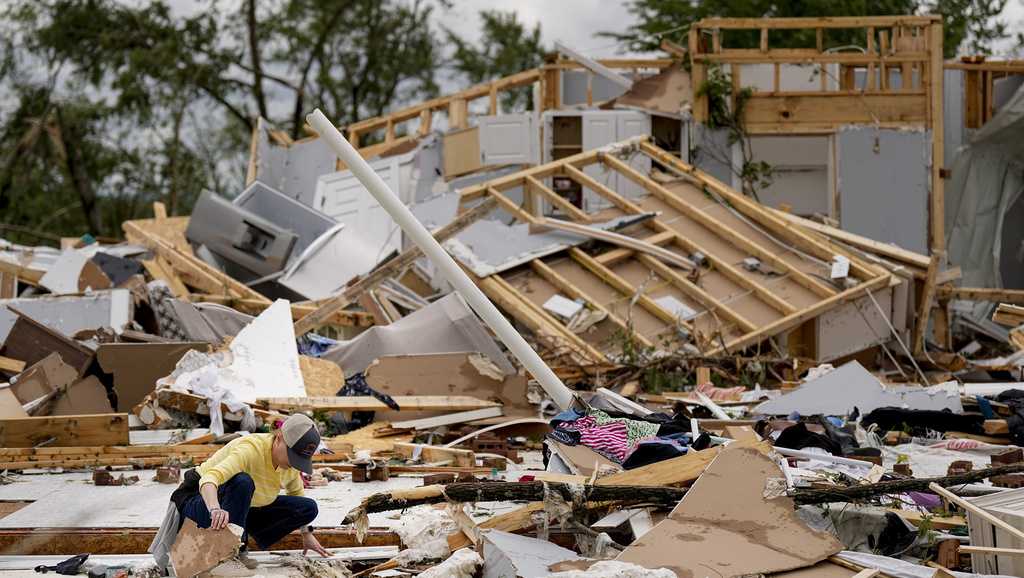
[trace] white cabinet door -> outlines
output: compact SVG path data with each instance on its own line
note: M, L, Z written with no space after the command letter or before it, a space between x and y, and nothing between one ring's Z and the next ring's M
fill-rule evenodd
M534 116L528 113L479 117L478 121L481 155L483 165L534 164L538 162L536 150L538 138Z
M634 136L651 134L651 123L649 115L641 112L631 111L617 111L617 128L616 141L622 141ZM619 175L617 192L627 198L635 198L645 195L646 191L639 185L624 175ZM645 175L649 174L651 166L651 159L638 152L629 159L628 165Z
M582 136L583 152L596 149L617 141L618 120L616 111L585 111L582 116ZM590 176L613 190L617 190L618 184L617 173L598 163L594 163L583 169ZM610 202L590 190L586 190L583 198L585 211L591 212L611 206Z

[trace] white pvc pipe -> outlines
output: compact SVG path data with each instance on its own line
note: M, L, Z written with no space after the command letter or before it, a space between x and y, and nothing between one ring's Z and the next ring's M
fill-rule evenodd
M319 134L393 219L439 270L444 277L466 301L538 382L558 407L564 410L570 408L578 398L561 381L524 339L401 201L385 182L370 166L318 108L306 117L307 121Z

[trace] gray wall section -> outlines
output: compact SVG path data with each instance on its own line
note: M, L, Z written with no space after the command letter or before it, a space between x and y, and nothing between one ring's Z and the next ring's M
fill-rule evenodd
M944 120L944 167L951 168L958 150L966 141L964 125L965 116L964 101L964 71L953 69L944 70L943 98Z
M927 254L928 233L930 164L931 141L929 132L919 131L847 127L837 133L838 180L841 224L843 229L882 242L894 243L905 249Z
M587 104L587 72L578 70L562 70L561 99L563 105ZM623 87L605 78L595 74L592 83L592 96L594 104L620 96L626 92Z
M699 123L693 123L692 145L690 153L691 163L729 186L732 182L732 172L730 166L732 151L728 141L728 131L724 129L710 129Z

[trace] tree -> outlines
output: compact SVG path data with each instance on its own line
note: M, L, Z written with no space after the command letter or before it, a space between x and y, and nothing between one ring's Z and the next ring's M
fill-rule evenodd
M765 0L631 0L629 10L637 21L624 32L603 32L599 35L619 40L625 49L633 51L655 51L663 38L685 46L690 25L700 19L712 17L793 17L903 15L918 13L934 13L943 15L945 33L944 48L946 57L955 56L962 43L967 40L972 51L987 51L994 41L1007 37L1006 24L996 20L1008 0L878 0L870 2L859 0L809 0L785 2ZM771 39L774 47L806 47L815 45L814 30L779 32ZM829 30L826 36L826 48L864 42L851 30ZM759 40L758 31L747 33L730 32L730 47L757 47Z
M482 33L479 45L474 45L446 28L447 41L456 48L452 57L454 69L471 83L475 84L537 67L543 64L545 49L541 41L540 23L528 30L515 11L484 10L479 13L482 23ZM502 105L507 111L523 105L528 109L531 105L529 88L503 92Z
M435 3L417 0L283 0L259 3L251 0L229 5L211 0L189 15L173 11L165 0L134 2L111 0L40 0L9 5L0 14L0 87L8 97L0 100L0 220L17 229L40 229L75 235L86 229L96 235L120 236L119 221L146 213L151 200L164 200L172 214L186 212L204 189L231 195L239 192L254 117L261 115L301 138L305 113L317 106L342 125L382 113L395 103L436 95L435 73L441 56L431 18Z

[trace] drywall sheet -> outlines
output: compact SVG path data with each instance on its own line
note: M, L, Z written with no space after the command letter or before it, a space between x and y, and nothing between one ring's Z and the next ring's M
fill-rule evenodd
M921 253L928 253L928 228L931 154L931 132L915 130L878 129L871 127L846 127L836 133L837 147L838 185L841 225L843 229L882 242L893 243L905 249Z
M69 337L82 330L92 330L104 327L112 328L116 332L120 332L130 320L132 310L129 289L113 289L81 296L47 297L20 299L0 300L0 342L6 339L17 318L6 306L12 306L38 322Z
M842 544L829 533L812 530L796 514L792 500L781 494L785 486L784 474L773 460L753 448L727 448L718 455L668 517L622 552L616 559L654 569L663 567L674 571L681 577L714 576L724 578L789 570L813 565L842 550Z
M496 530L487 530L482 535L482 553L485 561L482 572L482 578L543 578L549 575L548 567L562 561L579 559L581 557L573 551L544 540Z
M463 352L479 352L495 364L506 374L511 375L516 371L482 323L469 308L461 296L456 293L451 294L389 325L372 327L351 340L341 342L320 356L339 364L348 376L364 371L375 359L387 355Z
M589 241L586 237L563 232L531 233L529 224L517 222L509 226L500 221L484 218L477 221L443 244L450 254L472 270L480 278L503 272L534 259L546 256ZM459 202L458 195L443 195L412 207L412 212L428 229L442 226L454 220ZM603 230L615 231L650 218L650 214L619 217L602 223L593 223L588 226Z
M758 189L758 199L764 204L777 209L784 204L791 207L791 212L799 215L832 214L831 207L832 190L829 177L829 167L831 152L831 137L824 135L803 136L798 135L776 136L751 136L750 141L754 161L768 162L772 169L770 183L767 187Z
M909 386L895 386L885 387L858 362L852 361L816 379L806 382L794 391L763 403L755 408L754 413L769 415L788 415L794 412L804 415L847 415L857 408L862 415L883 407L900 407L923 410L948 410L958 414L963 412L958 385L954 381L929 387Z
M319 176L336 171L337 162L336 156L326 143L318 137L297 141L286 147L270 142L268 131L273 128L266 120L261 118L258 122L256 152L256 178L300 203L312 206Z
M291 307L287 300L279 299L238 333L229 346L234 358L229 370L247 386L233 389L238 399L245 402L254 402L257 398L272 397L305 397L306 393L299 365L297 348L292 323Z
M615 99L608 104L618 108L627 108L642 109L649 112L672 116L678 118L686 115L692 100L693 90L689 73L680 67L672 66L662 70L659 74L636 80L630 90Z
M536 410L527 402L527 376L517 374L509 375L483 354L471 352L407 355L388 355L377 358L365 371L368 384L376 390L391 395L466 395L484 399L493 399L502 402L505 416L536 416ZM409 412L402 412L401 420L411 419Z
M944 152L943 167L951 167L960 149L967 140L967 131L965 127L964 110L964 70L946 69L944 73L943 90L943 104Z
M865 296L822 313L817 319L815 344L817 349L815 358L819 361L826 362L862 351L880 343L886 343L893 339L888 323L892 324L898 330L905 327L904 319L897 319L893 314L893 302L894 288L887 288L873 292L874 303L870 297ZM875 308L875 302L880 306Z
M189 350L206 350L208 343L193 342L191 343L113 343L101 344L97 350L96 357L103 371L113 374L114 386L118 401L117 411L128 412L154 390L156 381L171 374L180 358Z
M563 70L561 74L561 101L564 106L587 103L587 94L588 76L591 84L592 100L595 104L621 96L627 91L624 87L602 76L583 70Z

